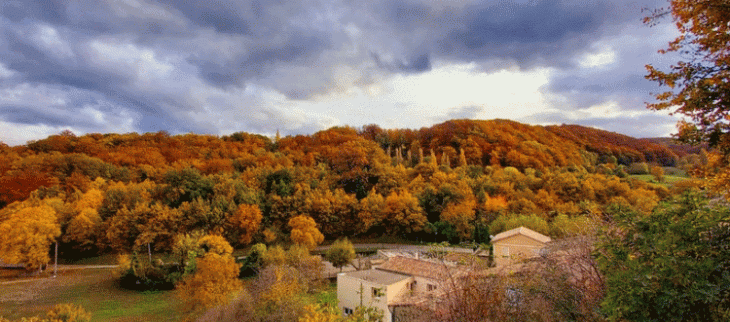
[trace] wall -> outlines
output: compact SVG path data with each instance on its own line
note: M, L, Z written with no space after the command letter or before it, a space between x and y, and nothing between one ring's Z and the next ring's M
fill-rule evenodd
M337 277L338 308L341 313L345 307L349 308L353 310L361 304L361 289L362 291L362 305L367 306L375 307L381 310L384 314L383 322L392 322L391 313L388 308L388 303L400 295L407 291L407 285L414 279L410 278L390 285L385 285L372 282L349 276L344 273L340 273ZM373 287L382 289L383 296L376 298L372 298L372 289Z
M519 234L498 241L493 244L494 254L494 259L497 266L512 264L522 259L534 257L538 255L538 251L543 248L545 244L520 234ZM506 246L509 250L509 254L505 254L504 249Z

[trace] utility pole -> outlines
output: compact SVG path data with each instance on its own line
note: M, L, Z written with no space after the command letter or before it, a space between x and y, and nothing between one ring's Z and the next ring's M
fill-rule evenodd
M54 269L54 273L53 277L55 278L57 277L58 259L58 241L56 241L55 246L55 256Z

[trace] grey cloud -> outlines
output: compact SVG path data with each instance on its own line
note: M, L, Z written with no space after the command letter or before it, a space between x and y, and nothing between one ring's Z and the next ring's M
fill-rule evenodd
M427 71L431 69L431 62L430 58L428 54L422 54L407 58L407 60L405 61L387 62L382 60L380 56L372 52L372 57L378 66L383 69L395 72L412 73L417 73Z
M35 19L53 24L63 24L68 22L66 11L66 1L61 0L53 1L48 1L6 0L0 8L0 15L1 15L14 22L19 22L27 18Z
M444 121L454 119L474 119L478 117L484 110L484 106L477 106L471 105L473 106L468 106L460 107L450 111L441 121Z
M506 61L523 67L550 66L559 68L557 75L545 92L567 97L572 106L581 106L610 96L636 102L647 88L637 77L643 70L627 74L628 68L619 68L623 75L611 76L610 71L576 77L574 57L605 36L618 33L623 25L638 25L639 10L628 12L626 5L605 1L487 1L454 5L438 1L281 1L188 1L142 0L139 9L119 1L76 1L6 0L0 8L0 63L17 74L0 82L0 89L22 84L44 85L83 99L69 99L64 106L51 106L49 112L30 108L34 103L18 104L0 101L5 110L0 115L5 121L29 124L33 122L55 124L74 123L73 114L91 104L114 121L129 117L138 131L154 131L216 133L230 129L272 132L267 123L281 123L282 133L293 134L321 129L334 121L321 115L292 115L286 107L263 104L265 97L242 98L240 92L252 88L266 87L295 100L305 100L351 85L366 85L388 74L413 74L425 72L440 62L475 62L487 67L495 61ZM91 46L95 41L135 47L172 67L170 75L144 83L145 74L154 72L142 69L143 57L130 57L138 61L122 62L97 58ZM39 26L49 26L55 29L70 54L39 45L33 30ZM338 66L351 67L355 76L343 86L336 73ZM448 117L469 117L478 113L478 107L467 107L451 112ZM225 97L219 101L194 98L196 90L204 95ZM254 114L259 116L228 123L220 119ZM93 119L76 123L79 127L94 128ZM571 95L572 90L586 95Z
M668 125L673 125L678 120L670 116L654 113L649 113L643 114L637 117L627 117L601 118L589 117L581 119L573 119L562 113L551 112L549 113L539 113L525 118L519 121L534 123L549 124L575 124L592 127L619 133L637 138L664 137L668 136L669 132L675 132L671 130L667 132Z
M557 96L555 106L564 110L586 108L609 101L617 102L623 109L632 110L640 110L645 109L645 102L652 100L651 93L655 93L660 90L657 83L645 79L646 71L644 65L651 64L666 70L670 61L676 61L680 58L673 54L657 54L657 48L663 48L675 35L667 30L657 34L657 30L646 27L640 27L618 36L602 39L603 43L608 47L612 48L615 54L615 62L606 66L577 68L568 68L557 71L549 82L542 90L548 96ZM556 103L559 101L566 101L566 103Z

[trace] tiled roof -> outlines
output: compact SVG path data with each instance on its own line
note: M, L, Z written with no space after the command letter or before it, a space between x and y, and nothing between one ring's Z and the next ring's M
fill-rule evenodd
M353 272L343 273L349 276L368 281L383 285L390 285L409 278L411 277L409 276L391 272L374 269L358 271Z
M500 233L494 236L491 241L493 243L506 238L514 236L520 234L526 236L542 243L547 243L551 241L551 238L529 229L525 227L519 227L517 228Z
M440 280L448 278L453 271L446 264L434 262L428 260L416 259L397 256L391 258L376 269L407 275L424 277L436 280Z

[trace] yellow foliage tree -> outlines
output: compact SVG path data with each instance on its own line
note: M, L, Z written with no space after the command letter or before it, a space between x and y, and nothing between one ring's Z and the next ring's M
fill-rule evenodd
M223 256L231 256L233 249L232 247L224 237L217 235L207 235L198 240L198 245L207 253L211 253Z
M340 322L345 320L334 308L328 306L324 306L317 304L312 304L304 307L303 315L299 317L298 322Z
M266 250L266 251L263 255L263 261L266 266L273 265L277 266L282 265L286 262L286 252L281 246L277 245Z
M324 235L317 229L315 221L311 217L300 215L289 220L288 224L291 229L291 240L295 243L306 247L309 249L313 249L318 245L324 241Z
M57 222L56 210L44 203L33 205L27 203L14 203L0 211L0 256L6 263L23 263L28 270L34 270L49 262L49 247L61 233L60 226Z
M359 217L358 231L362 233L367 232L372 227L382 224L383 217L383 213L382 211L385 204L385 201L382 195L378 193L373 188L366 197L360 200L359 204L358 219Z
M387 226L386 228L390 233L401 230L409 233L421 230L427 221L427 217L418 202L418 199L412 195L406 190L400 193L392 192L385 200L385 205L383 212Z
M223 255L213 252L209 252L202 257L197 259L196 270L195 274L186 277L177 287L179 296L184 303L191 309L196 309L210 307L226 303L230 296L243 286L238 278L240 266L230 254Z
M261 273L259 279L262 280L266 280L267 288L261 295L260 297L264 304L269 306L278 304L284 300L292 298L301 293L305 288L305 286L302 282L296 269L292 267L284 265L278 265L269 267Z
M447 206L441 214L440 217L441 221L451 223L455 227L460 238L467 239L471 237L474 227L476 201L473 199L468 199L458 203L452 203Z
M76 215L71 219L69 223L63 238L67 242L77 242L82 249L87 249L96 243L96 236L102 221L98 211L102 204L104 197L103 193L96 188L92 188L82 195L78 201L74 205L74 211ZM97 180L94 184L103 184Z

